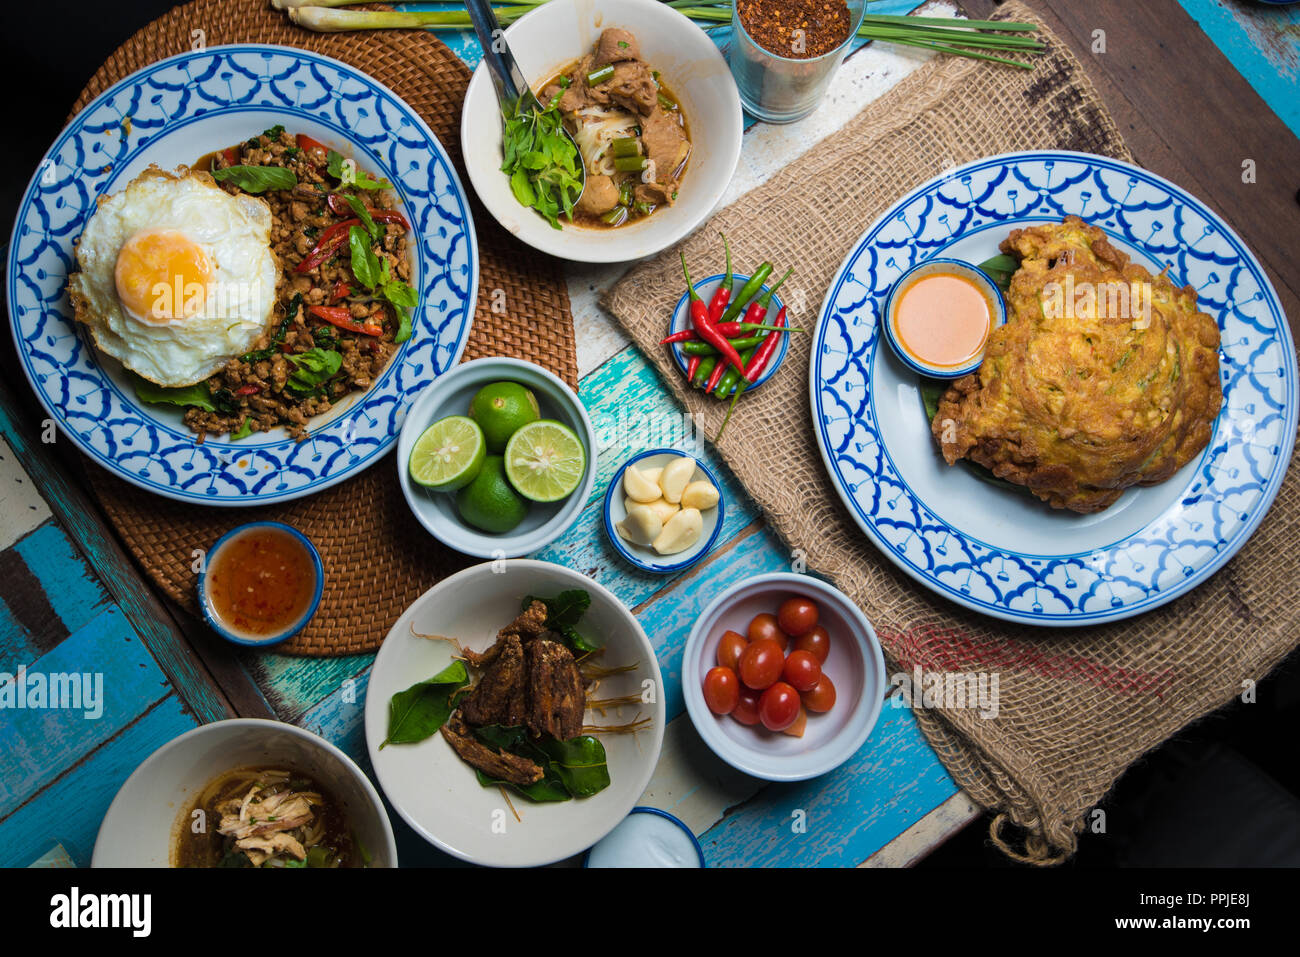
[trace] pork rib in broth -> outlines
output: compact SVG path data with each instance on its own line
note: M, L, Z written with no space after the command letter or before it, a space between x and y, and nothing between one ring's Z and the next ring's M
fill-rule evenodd
M574 224L597 227L617 227L652 214L656 209L674 204L691 151L688 126L679 104L656 71L641 58L637 38L626 29L610 28L603 31L594 49L544 84L540 99L545 107L555 101L581 152L586 169L586 184L573 216Z

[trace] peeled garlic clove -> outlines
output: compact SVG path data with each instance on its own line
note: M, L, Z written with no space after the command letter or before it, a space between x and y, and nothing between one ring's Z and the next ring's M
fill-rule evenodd
M719 500L719 492L707 479L688 483L681 495L681 506L694 508L702 511L716 506Z
M639 503L645 503L652 502L661 497L661 491L657 482L649 479L634 465L629 465L624 472L623 485L628 497Z
M671 555L688 549L700 538L702 531L702 516L698 509L684 508L670 519L663 527L662 531L653 541L653 550L662 555Z
M659 484L663 491L663 496L669 503L679 503L685 488L693 476L697 465L694 460L688 457L680 456L672 460L669 464L665 466L659 480Z
M673 515L680 511L680 506L668 502L661 497L654 502L646 503L638 503L630 498L625 498L625 509L630 512L636 506L643 505L657 512L662 522L666 522L671 519Z
M641 469L641 474L650 482L658 485L663 469L662 467L654 467Z
M658 513L653 509L644 505L634 505L628 509L627 516L624 520L616 524L616 529L623 538L637 545L649 545L661 535L663 528L663 523Z

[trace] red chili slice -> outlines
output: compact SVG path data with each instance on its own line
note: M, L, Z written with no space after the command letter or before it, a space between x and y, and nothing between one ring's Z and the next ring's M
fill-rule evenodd
M346 307L313 305L308 307L309 313L339 328L356 333L372 336L382 335L383 328L372 323L360 323L351 317L350 310Z

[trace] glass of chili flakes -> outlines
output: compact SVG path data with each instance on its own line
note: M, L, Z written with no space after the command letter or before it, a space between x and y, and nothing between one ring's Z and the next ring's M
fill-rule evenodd
M762 121L786 123L803 118L816 108L864 19L865 0L736 0L733 7L730 65L745 109Z

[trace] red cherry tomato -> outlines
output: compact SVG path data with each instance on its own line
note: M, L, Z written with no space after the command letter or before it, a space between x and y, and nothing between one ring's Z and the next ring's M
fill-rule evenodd
M741 684L739 691L738 702L731 715L735 720L750 727L759 723L759 708L760 692L747 688Z
M776 616L769 613L761 613L752 620L748 628L748 635L751 642L764 639L775 640L784 652L788 645L788 636L782 631L778 625Z
M795 721L787 728L780 733L796 737L802 737L805 733L807 722L807 713L801 704Z
M828 675L823 674L815 687L802 695L803 704L809 711L821 713L827 712L834 706L836 699L836 691L832 681Z
M717 664L723 667L729 668L734 671L738 669L740 657L749 643L745 637L734 631L728 630L720 639L716 656Z
M794 649L808 651L817 659L819 664L824 664L828 656L830 645L829 635L825 628L819 625L794 639Z
M807 598L796 596L784 601L778 611L777 619L779 628L791 637L798 637L810 631L818 624L819 612L816 604Z
M764 691L759 700L759 715L764 727L773 732L781 732L792 726L797 719L800 711L800 698L798 692L787 683L778 681Z
M812 691L821 679L822 673L820 664L810 652L801 650L793 650L786 659L783 670L783 677L785 681L793 686L800 692Z
M732 669L719 666L711 669L705 676L703 691L706 704L713 713L720 715L730 714L736 707L739 697L739 680Z
M740 660L739 675L742 682L747 686L756 690L766 689L779 679L784 663L784 654L779 644L773 639L761 639L750 643L743 653Z

